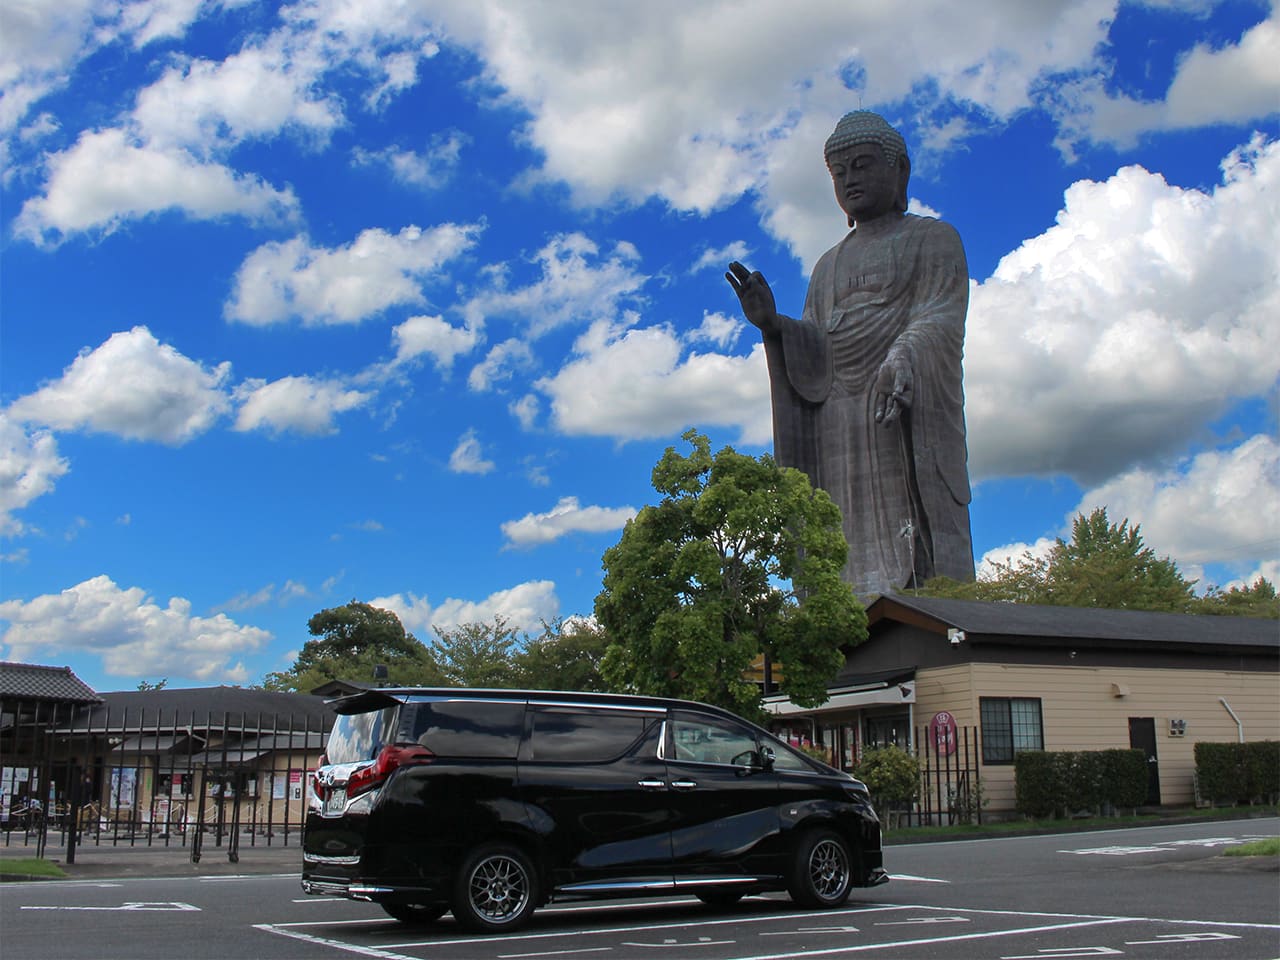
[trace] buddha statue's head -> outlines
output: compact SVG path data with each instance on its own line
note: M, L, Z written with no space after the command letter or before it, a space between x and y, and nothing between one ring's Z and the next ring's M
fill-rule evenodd
M870 221L891 212L904 213L907 208L907 186L910 174L910 161L902 136L878 114L868 111L854 111L843 116L826 142L824 152L838 202L849 218L849 224Z

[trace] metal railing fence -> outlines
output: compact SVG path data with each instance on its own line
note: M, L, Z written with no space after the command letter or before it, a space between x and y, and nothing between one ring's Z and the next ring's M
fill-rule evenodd
M0 702L0 844L31 846L35 856L44 856L48 847L66 848L68 862L73 862L76 846L158 846L186 851L197 862L206 842L223 847L234 862L242 845L298 843L306 807L306 777L323 750L326 728L315 715L162 712L22 709Z

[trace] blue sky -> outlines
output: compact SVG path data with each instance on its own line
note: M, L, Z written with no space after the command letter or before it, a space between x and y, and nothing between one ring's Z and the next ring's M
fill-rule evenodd
M1207 585L1280 575L1280 451L1276 421L1280 342L1280 16L1269 2L988 0L979 16L949 0L578 3L525 0L311 0L279 5L227 0L15 0L0 15L0 150L4 168L0 360L0 659L68 665L100 691L168 678L171 686L253 682L292 663L314 611L356 598L394 609L415 634L502 614L519 626L592 611L602 556L633 512L654 499L649 470L689 426L752 455L770 450L767 379L757 333L743 322L722 271L736 258L767 274L784 313L799 313L811 264L846 230L822 162L822 143L844 111L875 108L900 127L912 153L911 208L953 222L966 244L972 285L964 368L977 559L1043 548L1095 505L1141 526L1148 544Z

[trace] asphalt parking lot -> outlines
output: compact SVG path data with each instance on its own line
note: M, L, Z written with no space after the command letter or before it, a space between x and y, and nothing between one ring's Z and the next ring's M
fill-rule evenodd
M9 884L0 889L0 916L5 958L281 958L358 956L402 960L573 958L705 957L709 960L760 960L867 955L895 958L996 958L1003 960L1094 957L1272 960L1280 955L1280 873L1275 862L1221 857L1223 847L1280 832L1280 821L1274 818L1090 833L897 846L885 851L893 883L857 893L840 911L800 911L783 895L749 898L732 909L712 909L690 898L552 905L537 912L529 926L509 937L464 935L449 918L418 929L393 922L375 905L304 896L293 872Z

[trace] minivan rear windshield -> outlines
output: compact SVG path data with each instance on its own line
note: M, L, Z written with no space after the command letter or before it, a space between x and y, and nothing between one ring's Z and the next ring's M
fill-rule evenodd
M399 705L379 710L338 716L329 737L325 751L329 764L360 762L373 759L382 746L394 739Z

